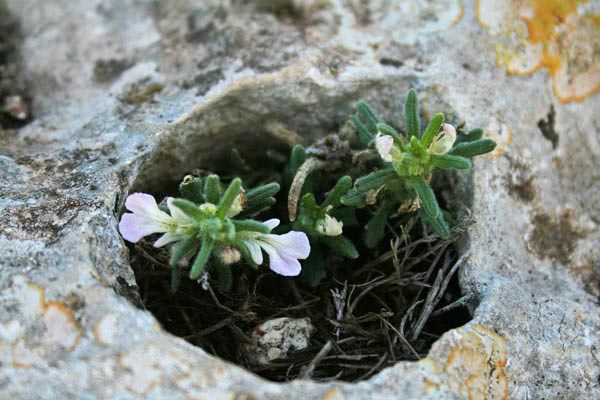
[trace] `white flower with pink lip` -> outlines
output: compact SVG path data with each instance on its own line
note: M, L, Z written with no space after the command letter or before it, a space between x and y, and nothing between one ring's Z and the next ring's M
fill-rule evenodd
M249 232L238 232L238 237L247 250L254 263L258 265L263 264L263 255L261 249L265 251L269 256L269 265L271 270L281 275L288 276L296 276L300 274L301 270L301 265L298 259L305 259L309 256L311 248L307 235L303 232L291 231L283 235L269 234L247 231ZM278 219L272 219L264 222L271 230L278 226L280 222Z
M441 155L445 154L452 149L453 145L456 140L456 129L450 124L444 123L442 127L442 131L435 137L430 145L429 149L432 154Z
M125 203L125 207L133 213L124 213L118 226L119 230L124 239L132 243L136 243L143 237L156 233L165 233L154 244L155 247L161 247L169 243L182 240L189 236L191 232L195 229L195 221L184 213L178 208L172 204L172 198L167 198L167 205L170 211L170 215L159 208L153 196L145 193L135 193L127 197Z
M375 137L375 142L376 148L378 152L383 160L388 162L392 162L393 160L391 152L393 147L394 142L392 137L388 135L383 135L380 133Z

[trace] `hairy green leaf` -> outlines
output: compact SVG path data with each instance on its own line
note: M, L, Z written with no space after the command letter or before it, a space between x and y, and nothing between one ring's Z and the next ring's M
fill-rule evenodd
M201 178L190 175L186 175L183 180L179 186L179 190L182 196L186 199L198 204L204 203L203 188L203 181Z
M301 144L296 144L292 149L290 160L290 166L292 178L296 173L300 167L306 160L306 153L304 148Z
M471 167L471 163L468 159L458 156L445 154L443 155L431 155L430 160L431 165L437 168L442 169L467 169Z
M351 259L355 259L359 257L359 253L351 241L341 235L336 236L323 236L319 237L319 241L320 241L329 247L333 250L346 257Z
M228 292L232 288L233 278L231 270L231 266L218 261L218 262L214 263L214 267L217 273L218 278L219 282L219 286L222 290Z
M413 88L408 93L405 105L405 117L407 133L408 137L419 137L420 131L419 105L418 102L416 92Z
M187 254L199 244L198 239L194 236L186 239L172 246L171 253L170 261L169 262L170 266L175 267L183 257Z
M379 117L369 105L365 101L361 100L356 104L357 110L365 122L367 128L369 132L373 132L377 130L376 125L381 121Z
M438 217L434 219L425 213L423 209L420 210L420 215L424 223L432 228L435 233L442 238L448 238L450 234L448 226L441 211Z
M235 225L236 231L240 232L245 231L251 231L263 233L267 234L270 233L270 228L265 224L261 222L250 219L244 220L232 220L233 224Z
M366 194L360 192L353 188L340 198L340 202L344 205L351 207L363 207L367 205L366 200Z
M387 168L385 169L379 170L371 173L365 176L358 178L355 183L355 188L360 192L364 193L370 190L377 189L384 185L388 182L394 179L398 178L396 172L391 168Z
M179 287L181 279L181 269L179 266L175 265L176 266L172 266L171 273L171 284L170 286L171 294L175 294L177 291Z
M374 139L374 134L369 131L366 125L363 124L356 116L352 115L350 118L351 123L355 126L358 138L361 143L366 146Z
M200 210L198 205L187 200L183 199L176 198L172 200L172 204L178 208L183 212L192 218L196 220L200 220L204 218L204 214Z
M211 203L216 205L221 197L221 192L219 175L212 174L205 178L204 195L207 202Z
M451 155L463 157L470 158L474 156L484 154L490 152L494 150L496 146L496 142L492 140L488 139L480 139L475 141L464 143L459 144L455 146L447 153Z
M458 134L455 142L455 146L461 143L470 142L481 139L484 133L483 129L479 128L475 128L466 134L460 133Z
M421 206L424 211L431 219L436 220L440 212L438 203L434 193L430 186L423 177L415 177L410 180L411 184L416 191L421 201Z
M324 201L321 205L321 208L325 208L329 206L336 207L340 205L340 198L344 195L349 191L352 186L352 180L350 176L342 176L337 182L333 189L329 193Z
M217 208L217 212L216 214L218 218L223 219L231 207L236 197L240 194L241 186L241 178L235 178L230 184L223 195L219 204Z
M276 199L272 197L269 197L262 201L254 204L252 206L248 206L244 209L240 215L251 215L256 213L262 210L270 207L276 203Z
M198 279L202 272L212 252L214 246L214 242L211 238L203 237L201 247L199 252L195 259L193 264L191 268L189 277L193 280Z
M421 144L424 148L428 148L434 138L439 132L444 120L444 114L438 113L431 119L421 139Z
M381 206L374 215L365 226L365 234L364 238L365 244L368 248L372 249L376 247L380 241L384 238L385 234L385 227L388 217L392 210L386 206Z
M411 148L418 157L423 157L427 155L427 151L421 144L418 139L414 136L413 135L410 139Z

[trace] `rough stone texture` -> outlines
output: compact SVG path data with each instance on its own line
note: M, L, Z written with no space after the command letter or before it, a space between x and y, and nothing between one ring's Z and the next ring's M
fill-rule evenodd
M538 2L455 1L410 3L319 0L301 2L296 18L258 11L250 1L135 1L7 0L7 9L21 22L23 75L29 84L35 120L24 128L0 132L0 398L149 398L272 399L295 398L352 399L370 398L477 399L600 398L600 309L599 304L600 146L596 110L600 109L598 90L597 24L579 25L569 39L583 51L570 53L564 63L585 68L538 69L524 65L521 77L495 65L499 40L508 41L510 51L534 51L518 44L528 37L499 36L500 19L485 20L490 14L517 19ZM472 212L477 220L465 240L471 255L461 273L462 289L477 296L473 321L444 335L421 362L402 362L359 384L298 382L272 384L213 357L162 330L150 314L135 307L136 291L126 248L115 227L124 198L133 188L159 193L194 168L220 160L232 144L247 150L268 146L285 149L293 142L323 134L344 121L356 100L365 97L391 121L401 121L403 96L412 85L421 91L421 105L426 113L444 110L455 123L465 119L471 127L481 126L500 143L497 153L476 161L472 179ZM599 13L597 0L575 10Z

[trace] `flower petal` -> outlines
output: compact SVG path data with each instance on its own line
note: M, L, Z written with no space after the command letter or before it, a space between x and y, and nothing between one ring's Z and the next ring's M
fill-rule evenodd
M189 224L193 224L194 220L186 214L180 209L177 206L173 205L173 198L169 197L168 199L167 197L167 205L171 214L171 216L177 223L182 225Z
M307 235L303 232L291 231L282 235L267 234L260 237L261 241L265 242L269 245L274 247L278 252L290 257L301 259L306 259L310 253L310 244Z
M154 247L158 248L170 243L178 241L184 239L185 237L184 235L177 233L170 231L172 232L168 232L163 235L154 243Z
M267 244L263 244L261 247L266 251L269 256L269 266L271 270L281 275L286 276L296 276L300 274L301 270L301 265L297 259L292 257L289 257L283 254L281 254L273 247Z
M124 213L119 224L119 230L124 239L130 242L135 243L143 237L154 233L167 232L169 229L168 225L154 219L141 215L130 213Z
M275 228L280 224L280 220L275 218L273 219L271 219L264 222L263 223L268 226L271 230Z
M242 240L243 246L244 244L247 249L249 254L255 264L260 265L263 263L263 255L260 247L259 244L252 240Z
M159 209L155 199L152 195L147 194L143 193L133 193L132 195L128 196L125 202L125 207L134 213L151 218L161 220L169 220L170 216L164 212Z
M392 149L393 145L393 139L391 136L378 134L376 137L375 142L377 150L384 161L390 162L393 160L390 153Z

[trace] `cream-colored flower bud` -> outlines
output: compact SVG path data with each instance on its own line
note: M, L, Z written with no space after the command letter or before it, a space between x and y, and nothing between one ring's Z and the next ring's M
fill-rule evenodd
M229 246L225 246L221 248L220 254L222 262L227 265L233 264L237 262L241 259L241 255L240 251L233 247Z
M216 214L217 208L214 204L210 203L205 203L199 206L200 211L201 211L209 215L212 215Z
M329 215L325 215L324 219L317 221L316 226L316 230L321 234L328 236L337 236L342 234L343 228L343 223L335 218Z
M441 132L435 137L430 146L429 149L432 154L440 155L445 154L452 148L456 139L456 130L452 125L448 124L443 124L442 132Z

